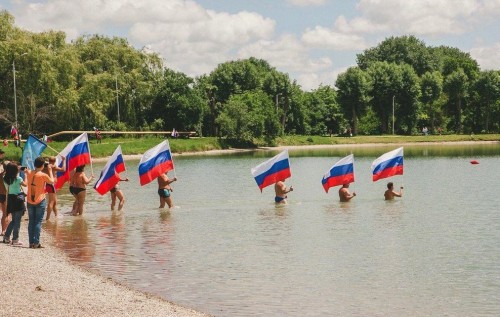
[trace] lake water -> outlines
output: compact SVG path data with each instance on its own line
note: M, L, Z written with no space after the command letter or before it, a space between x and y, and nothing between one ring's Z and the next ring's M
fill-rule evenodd
M90 189L84 217L63 216L44 224L44 229L54 235L56 243L76 262L132 287L156 294L176 303L218 316L500 316L500 144L483 146L425 146L405 147L405 175L391 178L397 187L404 183L404 198L390 202L383 201L386 180L371 182L370 165L374 158L398 146L354 148L356 182L350 186L358 195L349 203L338 203L337 187L326 194L321 185L322 175L341 157L351 153L349 148L322 150L290 151L292 178L286 182L294 187L287 206L275 206L273 188L269 187L260 192L250 173L250 169L278 152L262 152L218 156L174 157L178 182L174 183L173 200L178 207L169 212L159 210L156 182L140 188L137 173L137 161L126 161L130 182L120 184L128 200L122 212L109 211L109 196L100 196ZM60 207L63 213L70 210L72 201L68 191L60 192ZM94 171L98 174L104 164L95 164ZM480 164L469 164L475 158Z

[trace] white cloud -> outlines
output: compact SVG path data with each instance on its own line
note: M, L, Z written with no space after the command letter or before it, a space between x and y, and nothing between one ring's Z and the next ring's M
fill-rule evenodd
M453 0L360 0L356 7L361 13L362 17L358 17L350 21L344 20L338 21L338 26L345 30L359 31L363 31L360 21L368 25L372 25L382 30L385 29L400 33L410 33L418 35L431 35L436 36L450 34L461 34L475 27L475 22L480 22L485 19L494 19L500 16L500 0L462 0L458 2ZM367 33L371 30L363 30Z
M308 29L302 34L302 39L307 45L318 48L326 48L336 50L360 50L366 48L367 46L364 40L361 36L353 34L343 33L338 32L334 30L319 26L317 26L313 29Z
M500 69L500 41L491 46L475 47L470 50L471 57L475 59L479 64L482 70Z
M288 2L289 3L295 6L317 6L322 5L326 3L326 0L287 0Z

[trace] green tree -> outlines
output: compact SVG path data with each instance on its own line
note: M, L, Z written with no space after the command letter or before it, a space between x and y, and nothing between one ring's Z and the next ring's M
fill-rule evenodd
M454 126L455 132L459 133L463 133L463 127L462 116L464 97L465 99L468 95L469 82L467 76L461 68L453 72L445 78L444 85L444 91L447 93L449 101L449 109L454 115Z
M437 70L438 66L438 59L431 52L425 44L414 36L400 36L387 38L374 48L367 49L362 53L357 55L357 63L360 68L364 70L368 69L375 62L384 62L399 64L399 65L406 64L410 65L419 76L429 71Z
M352 127L352 131L354 134L358 134L358 118L364 114L369 101L370 80L368 74L358 67L350 67L347 71L339 75L336 81L336 86L338 89L338 101L346 116L349 120Z
M438 105L437 101L440 97L442 92L443 86L443 78L440 72L435 71L425 73L421 78L421 100L423 104L425 111L427 117L431 127L431 132L435 132L435 119L437 110L436 108Z
M474 84L472 90L474 94L473 98L473 102L475 106L473 112L474 121L472 130L476 132L482 132L499 131L500 119L500 71L491 70L480 72L478 79Z
M272 102L264 92L260 91L250 91L240 94L236 94L231 97L226 104L217 120L221 130L221 135L229 139L233 139L240 142L253 142L255 138L265 137L269 141L273 140L279 133L280 127L275 108Z

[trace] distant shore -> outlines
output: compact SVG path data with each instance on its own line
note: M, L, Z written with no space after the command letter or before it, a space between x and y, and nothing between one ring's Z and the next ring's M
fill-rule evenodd
M29 249L26 245L27 231L26 233L27 221L23 221L21 226L20 241L26 242L24 247L13 247L0 242L0 262L2 266L0 273L0 283L2 287L2 304L0 308L0 316L7 317L49 316L53 317L57 316L102 317L140 316L203 317L209 315L171 303L156 296L137 291L94 273L86 270L77 265L72 264L64 253L52 245L52 239L49 233L42 230L42 244L46 247L42 249Z
M346 148L360 148L373 147L392 146L396 147L405 146L439 146L466 145L489 144L500 144L500 141L483 141L454 141L432 142L414 142L392 143L372 143L350 144L326 144L304 145L294 145L270 147L261 147L250 149L239 149L235 148L229 149L223 149L200 151L173 152L173 156L204 156L251 152L260 151L281 151L286 149L291 150L296 150L305 149L303 150L316 149L320 150L323 149ZM124 155L124 159L135 160L140 160L143 154L134 154L132 155ZM105 162L109 159L106 157L101 157L97 158L93 158L92 162Z

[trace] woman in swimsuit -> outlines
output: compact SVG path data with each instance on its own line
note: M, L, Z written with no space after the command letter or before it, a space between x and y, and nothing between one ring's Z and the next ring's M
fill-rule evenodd
M47 210L46 220L49 220L52 210L56 218L58 214L57 203L57 197L55 185L56 181L55 180L54 184L47 184L45 189L48 197L47 202L47 207L46 212ZM65 158L64 156L61 156L62 164L65 167L60 167L56 166L56 157L50 157L48 160L48 164L46 163L43 170L44 173L48 174L48 169L51 168L53 172L53 177L56 178L56 172L64 172L66 169L66 164L64 164Z
M83 208L86 196L86 185L90 183L94 177L92 174L90 178L87 178L84 172L85 165L80 165L75 169L75 173L71 176L70 185L70 191L73 195L75 197L75 201L73 205L72 215L76 216L77 215L83 215Z
M117 197L119 201L118 206L118 211L120 211L123 207L125 201L123 193L119 188L119 186L118 184L110 190L111 196L111 210L114 210L116 202ZM127 178L123 179L120 179L120 181L127 181L128 183L129 179Z

